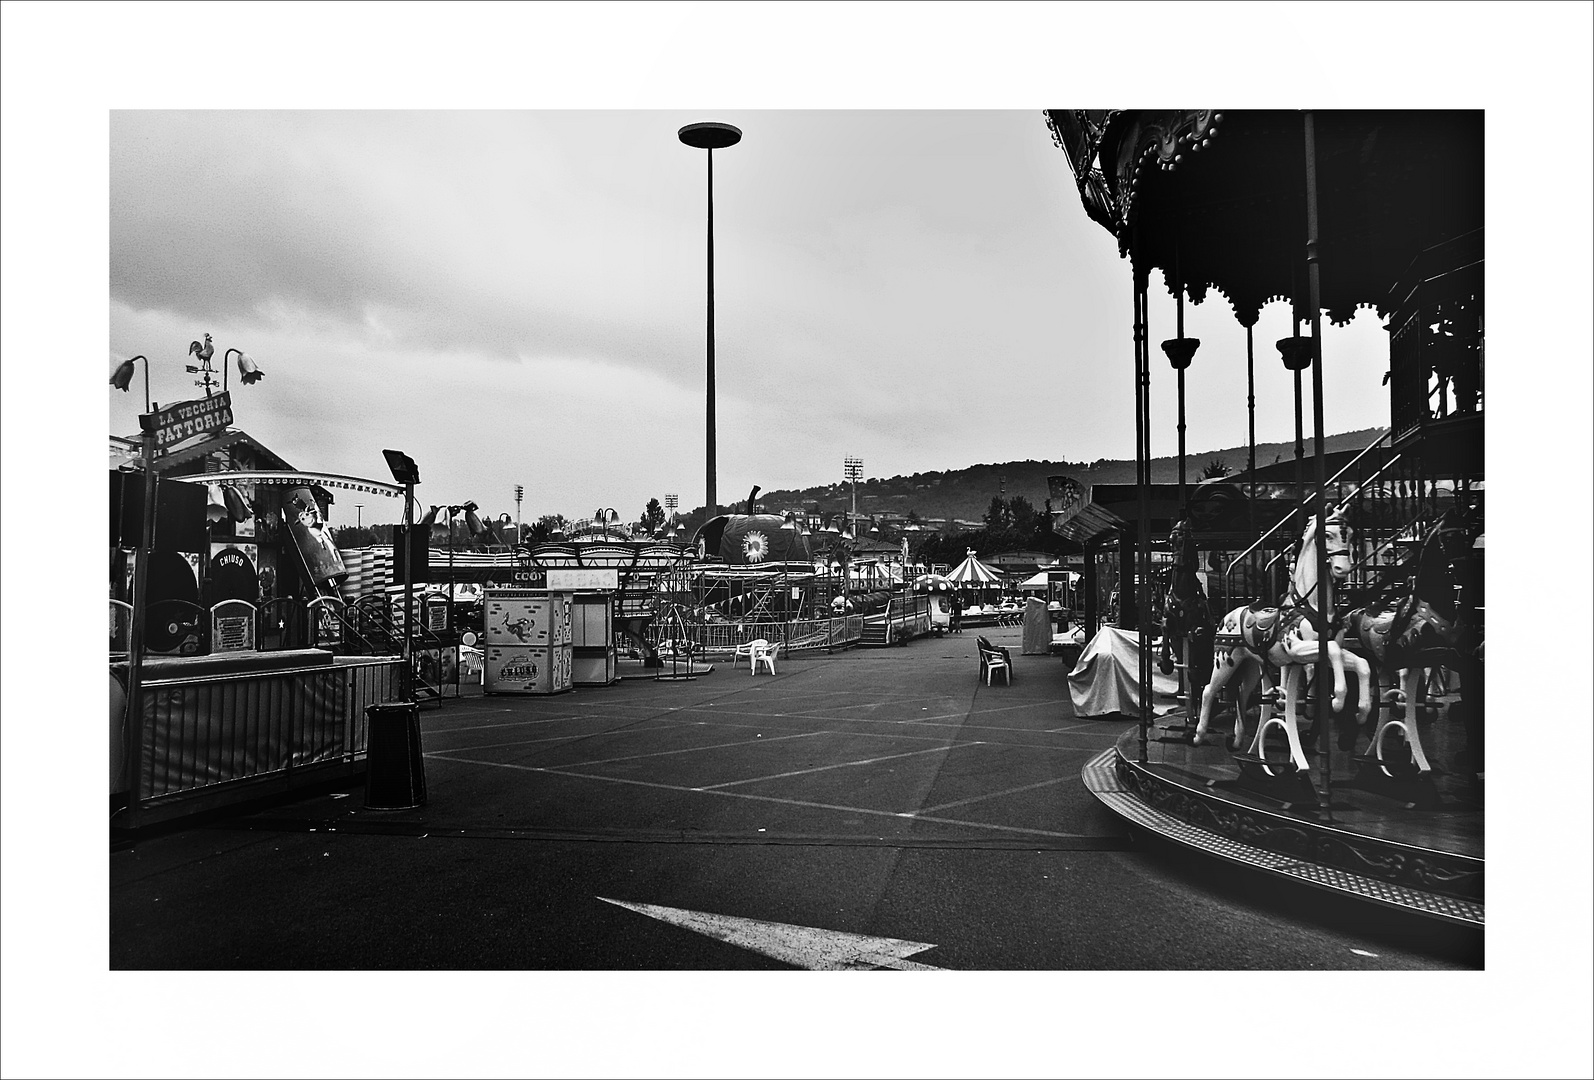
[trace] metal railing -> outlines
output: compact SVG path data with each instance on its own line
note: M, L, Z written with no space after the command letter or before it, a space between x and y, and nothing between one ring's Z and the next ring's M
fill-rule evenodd
M143 684L142 746L127 746L125 721L113 755L133 758L121 790L128 795L125 821L136 826L285 791L362 770L367 740L366 706L401 699L403 660L389 658L277 669L147 679Z
M1422 483L1405 475L1409 470L1402 454L1391 453L1381 460L1375 455L1392 450L1394 429L1387 429L1331 476L1324 486L1330 513L1346 513L1353 525L1353 543L1357 551L1387 548L1389 538L1406 525L1412 515L1412 492ZM1211 597L1216 611L1226 611L1245 603L1276 603L1285 591L1280 566L1287 573L1310 502L1303 499L1240 553L1228 560ZM1370 580L1376 561L1364 555L1354 560L1351 578L1343 584L1350 594L1365 594L1376 584Z
M753 621L706 623L675 617L657 622L652 629L653 640L649 643L657 646L664 642L689 642L692 655L706 659L721 659L733 656L737 647L760 638L781 644L783 654L819 650L831 651L856 645L863 637L864 615L851 615L828 618L781 621Z
M1276 523L1264 532L1249 546L1236 555L1224 572L1225 596L1229 593L1228 582L1235 568L1248 558L1282 530L1293 527L1294 533L1300 532L1300 520L1310 508L1310 504L1303 499ZM1373 451L1388 444L1391 438L1391 429L1385 429L1375 441L1366 447L1327 481L1325 488L1338 483ZM1398 456L1382 466L1373 476L1380 475ZM1357 487L1358 494L1366 485L1367 480L1362 480ZM1270 569L1279 556L1275 555L1266 566ZM1342 500L1338 505L1342 508L1347 500Z

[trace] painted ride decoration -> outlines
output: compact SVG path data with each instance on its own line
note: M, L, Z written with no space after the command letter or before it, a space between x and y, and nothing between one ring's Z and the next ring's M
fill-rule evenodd
M938 635L946 634L951 625L951 604L955 586L945 576L937 574L924 574L916 578L911 585L914 593L927 595L929 599L929 612L931 632Z

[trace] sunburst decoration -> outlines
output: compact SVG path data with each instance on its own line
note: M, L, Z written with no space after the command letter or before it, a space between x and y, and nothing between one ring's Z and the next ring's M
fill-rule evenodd
M769 555L769 544L768 537L763 532L751 531L744 535L742 546L744 557L748 563L758 563L764 561Z

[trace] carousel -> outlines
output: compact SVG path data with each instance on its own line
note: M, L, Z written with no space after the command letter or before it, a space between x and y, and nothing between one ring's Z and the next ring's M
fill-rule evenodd
M1465 926L1483 925L1483 117L1481 112L1047 111L1053 142L1068 156L1085 213L1115 236L1132 285L1138 477L1132 497L1113 504L1086 491L1059 515L1059 532L1088 525L1090 542L1119 541L1122 635L1134 656L1134 725L1084 772L1087 784L1106 805L1135 823L1214 857ZM1225 298L1243 335L1206 345L1211 380L1225 379L1252 412L1250 467L1201 492L1185 477L1185 382L1204 343L1184 334L1184 304L1201 304L1213 290ZM1361 308L1375 309L1390 331L1388 375L1389 427L1364 447L1326 454L1322 367L1334 360L1321 320L1343 325ZM1155 270L1175 300L1173 335L1161 341L1178 406L1179 484L1150 484L1150 400L1154 352L1147 293ZM1255 462L1255 384L1270 375L1257 354L1275 349L1295 398L1296 459L1259 469ZM1294 333L1261 347L1252 338L1261 310L1274 300L1289 304ZM1153 571L1153 548L1164 549L1171 564L1159 582Z

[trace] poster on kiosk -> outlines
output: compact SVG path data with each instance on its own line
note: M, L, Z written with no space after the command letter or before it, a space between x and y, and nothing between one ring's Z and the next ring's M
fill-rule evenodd
M550 694L572 689L570 645L542 647L487 645L484 662L484 691L491 693Z
M572 688L571 615L571 596L567 593L515 588L488 590L485 599L485 645L483 690L488 693L558 693Z

